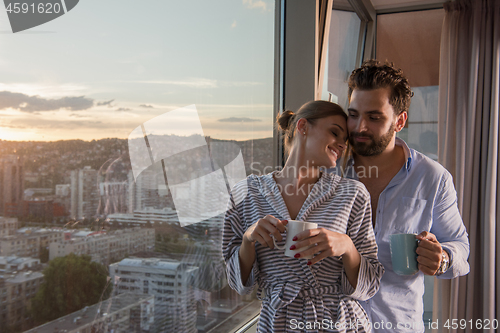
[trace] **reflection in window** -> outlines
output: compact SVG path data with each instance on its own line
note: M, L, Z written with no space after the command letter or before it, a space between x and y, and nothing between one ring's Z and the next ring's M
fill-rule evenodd
M408 114L407 127L397 135L407 142L410 147L418 150L437 161L437 118L438 98L440 33L444 16L444 9L379 15L377 19L377 58L382 61L387 60L395 63L395 65L401 68L407 77L414 93Z
M414 95L411 100L411 104L408 114L408 126L397 135L407 142L409 146L421 152L431 158L437 161L437 152L438 138L437 134L438 118L437 110L438 104L438 86L430 86L426 87L412 87Z
M45 323L45 330L99 330L135 332L187 332L228 331L247 320L238 310L245 308L256 314L260 306L253 296L241 297L228 288L220 248L222 221L229 189L250 173L260 173L272 166L274 43L275 1L223 1L216 4L200 0L192 2L151 1L146 4L136 2L87 0L62 17L23 33L0 35L4 51L0 56L1 79L0 85L0 244L2 258L17 255L18 267L32 255L41 260L41 265L5 272L0 278L0 293L7 293L5 321L13 331L28 330ZM88 261L91 269L79 271L70 259L70 253ZM64 298L67 317L53 317L59 300ZM37 282L29 293L20 287L26 281ZM46 305L25 313L31 298L33 303ZM49 270L59 272L52 281L43 278ZM8 20L0 20L0 30L9 31ZM14 297L23 300L16 316ZM19 315L30 319L17 322ZM53 291L42 295L41 289Z
M347 90L347 82L350 74L356 66L356 57L357 53L360 28L360 20L356 13L347 11L333 10L331 19L330 28L328 56L328 91L334 95L333 101L337 103L346 110L348 105Z

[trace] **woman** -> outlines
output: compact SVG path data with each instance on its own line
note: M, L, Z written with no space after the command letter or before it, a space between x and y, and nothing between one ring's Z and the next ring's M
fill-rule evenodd
M339 105L324 101L311 101L302 106L297 113L286 111L278 119L278 125L284 132L286 150L289 156L283 170L261 176L251 175L233 188L225 219L223 239L223 252L226 263L229 285L240 294L250 294L258 282L258 296L262 301L261 315L258 325L258 332L295 332L299 331L316 332L369 332L368 318L357 300L366 300L377 292L384 269L377 259L377 249L372 227L369 193L361 183L325 172L326 168L334 167L345 149L347 140L346 115ZM294 237L296 249L315 244L310 248L295 255L297 259L284 256L283 251L276 249L273 243L273 236L281 247L284 243L285 224L291 219L317 223L318 228L287 236ZM312 254L316 255L312 260L299 259Z

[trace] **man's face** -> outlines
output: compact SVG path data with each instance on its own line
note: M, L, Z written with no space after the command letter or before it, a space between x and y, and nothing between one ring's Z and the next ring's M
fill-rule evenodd
M352 92L348 112L348 118L347 125L349 133L349 141L355 153L362 156L372 156L380 154L395 140L395 134L403 128L406 117L406 113L399 116L395 116L393 107L389 102L390 92L389 88L381 88L372 90L362 90L356 89Z

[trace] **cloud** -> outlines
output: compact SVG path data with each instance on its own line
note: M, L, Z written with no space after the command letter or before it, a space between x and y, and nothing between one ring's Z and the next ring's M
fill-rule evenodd
M58 85L52 85L33 83L0 83L0 91L4 91L16 92L25 94L30 95L42 95L46 97L58 97L66 94L68 95L83 94L91 89L88 87L83 85L70 83L66 84Z
M150 108L155 108L151 105L147 104L142 104L140 105L139 106L139 107Z
M108 105L106 106L111 107L112 107L111 103L115 100L113 98L112 100L101 102L99 102L95 105L100 106Z
M235 28L237 25L237 23L235 19L231 25L231 29Z
M64 129L73 130L73 131L79 128L108 129L113 127L107 122L88 120L60 120L37 118L19 118L21 119L16 119L9 122L4 122L0 125L4 127L20 129L40 129L59 130Z
M241 81L223 81L219 83L221 86L225 86L232 87L230 86L237 87L245 87L262 85L265 83L259 82Z
M231 87L244 87L264 85L264 82L240 81L218 81L213 79L199 78L190 78L183 80L159 80L137 81L126 81L129 82L138 83L166 85L175 86L188 87L200 89L205 88Z
M7 91L0 91L0 110L8 109L9 108L16 109L23 112L33 113L39 111L52 111L62 109L67 109L73 111L85 110L90 108L94 105L94 100L83 96L69 97L65 97L57 99L49 99L37 96L31 96L21 93L15 93Z
M199 103L195 104L198 106L202 106L206 108L218 108L216 109L225 108L231 108L229 109L240 108L249 109L251 112L251 109L271 109L272 111L273 105L271 104L210 104Z
M217 120L220 122L258 122L262 121L259 119L255 119L243 117L231 117L229 118L225 118Z
M130 111L133 109L127 108L119 108L115 110L121 112L126 111Z
M243 0L243 4L247 6L246 7L251 9L260 8L264 11L267 11L267 5L264 1L260 0Z
M217 81L212 79L198 78L192 78L185 80L160 80L138 81L134 81L138 83L156 84L169 85L189 87L198 88L217 88Z

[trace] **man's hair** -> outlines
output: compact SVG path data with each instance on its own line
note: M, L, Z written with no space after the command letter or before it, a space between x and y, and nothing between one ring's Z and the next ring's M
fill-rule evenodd
M402 70L395 67L393 63L386 62L382 63L376 60L375 59L364 61L360 68L354 70L349 77L348 88L348 98L351 99L351 96L354 89L365 90L371 90L381 88L390 88L390 93L389 102L393 107L396 116L404 112L408 112L410 104L410 100L413 94L407 79L403 74Z

